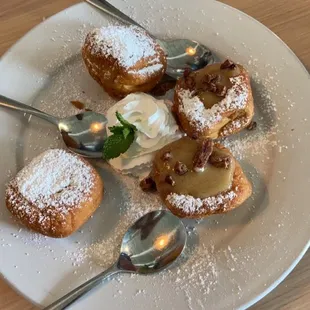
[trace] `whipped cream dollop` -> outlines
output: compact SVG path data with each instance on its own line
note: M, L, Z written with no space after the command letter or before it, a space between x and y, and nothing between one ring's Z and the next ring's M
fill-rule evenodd
M144 93L134 93L127 96L109 109L107 113L108 128L120 124L116 117L116 110L128 121L136 126L137 130L134 141L126 152L117 158L110 160L109 163L116 169L124 173L128 173L139 176L145 173L150 166L156 152L158 150L169 143L181 138L181 133L171 112L171 102L167 100L158 100L151 96ZM108 130L108 135L112 134Z

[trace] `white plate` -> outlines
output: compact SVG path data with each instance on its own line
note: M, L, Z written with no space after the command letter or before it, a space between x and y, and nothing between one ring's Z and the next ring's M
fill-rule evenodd
M211 48L221 57L228 57L245 65L252 75L258 126L256 131L243 133L231 139L229 143L254 183L254 196L241 207L225 215L211 217L199 223L189 222L190 253L184 261L168 271L152 277L132 277L125 275L103 285L76 304L75 309L197 309L217 309L246 308L261 298L277 285L295 266L309 246L310 224L309 203L305 196L309 187L309 153L310 123L306 119L310 114L308 98L310 86L308 73L293 53L276 36L263 26L244 14L220 3L211 1L182 1L182 8L178 0L134 1L115 0L112 4L134 17L154 34L197 39ZM0 271L13 286L36 304L46 305L102 269L97 263L107 266L114 259L122 231L141 214L160 205L154 196L142 196L131 179L120 178L101 163L95 163L104 178L106 194L102 205L91 220L78 232L66 239L56 240L38 236L16 224L6 210L2 194L0 220ZM80 56L81 43L88 29L108 23L108 18L82 2L50 18L27 34L3 56L0 66L0 93L43 109L48 112L61 116L75 112L69 101L78 99L97 111L104 111L112 102L86 72ZM39 120L7 111L0 108L1 175L0 180L2 193L8 180L33 157L49 147L61 145L55 129ZM91 246L92 251L81 250L97 242L102 243ZM104 259L98 259L98 253L105 253ZM89 257L82 255L86 251Z

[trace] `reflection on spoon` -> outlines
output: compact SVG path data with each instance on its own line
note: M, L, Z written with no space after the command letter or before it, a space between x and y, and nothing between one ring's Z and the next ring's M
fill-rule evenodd
M193 70L197 70L215 62L214 54L205 46L196 41L187 39L175 39L167 40L159 39L150 34L154 38L155 38L164 50L167 55L167 67L166 74L176 79L184 74L184 70L188 69ZM108 2L104 0L85 0L87 2L122 22L128 24L135 25L147 30L129 17L113 6Z
M120 254L117 262L107 270L88 281L55 302L44 309L46 310L58 310L63 309L74 302L83 295L99 284L105 279L115 274L122 272L130 273L149 274L162 270L175 261L181 254L186 244L187 235L185 227L181 220L168 211L162 210L151 212L145 215L129 228L123 238Z

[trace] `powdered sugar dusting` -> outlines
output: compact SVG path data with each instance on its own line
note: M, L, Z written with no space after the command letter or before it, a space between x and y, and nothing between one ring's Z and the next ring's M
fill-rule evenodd
M218 267L215 260L214 246L208 246L204 244L199 245L201 246L196 246L187 248L185 252L184 257L191 257L188 261L184 263L185 270L182 268L178 268L175 276L175 280L176 289L188 294L187 298L190 300L190 294L188 291L190 287L194 287L194 288L202 293L202 295L206 295L210 293L213 288L217 285L218 275L219 274Z
M294 215L302 211L293 204L286 204L280 195L273 197L269 204L258 197L266 195L265 183L270 184L271 177L260 180L261 174L282 172L271 169L273 164L278 166L278 159L283 162L283 177L289 177L289 169L285 168L292 158L288 155L294 146L299 154L309 134L309 120L306 128L306 116L300 112L305 109L305 94L303 86L295 85L294 90L288 70L299 76L296 65L292 63L285 53L273 63L272 56L276 53L266 53L267 40L263 39L256 44L244 37L245 43L240 42L229 34L237 33L243 23L229 23L221 14L213 17L211 11L198 9L194 19L187 14L186 8L171 6L164 1L157 2L155 6L153 0L142 1L138 7L125 0L120 9L156 34L171 37L195 37L199 41L202 36L212 38L212 31L216 36L211 45L213 51L224 58L228 57L244 64L249 64L248 69L258 88L255 98L255 119L258 125L257 129L232 136L224 141L238 159L243 159L242 166L254 182L254 194L244 206L224 216L212 216L188 228L189 238L199 239L193 249L188 245L185 259L178 265L153 277L134 277L134 281L126 275L113 281L113 285L103 288L98 294L105 294L109 289L114 290L114 308L121 309L135 305L159 309L180 309L184 307L191 310L206 309L234 309L245 303L251 289L248 284L255 279L267 287L270 282L264 282L268 273L269 280L273 278L275 270L282 268L281 261L293 254L289 243L285 242L286 235L297 219ZM162 205L132 193L127 197L119 188L112 190L114 184L107 184L104 206L99 209L97 214L84 225L83 231L63 240L54 240L32 233L25 229L21 232L18 225L1 226L0 244L3 248L1 259L7 257L2 265L8 270L15 265L19 267L14 279L18 280L18 275L33 279L33 283L50 283L51 296L61 296L68 290L74 288L90 277L102 271L102 267L96 267L96 262L103 266L108 266L118 254L118 243L121 238L115 231L119 229L123 231L142 213ZM87 28L80 26L74 34L71 28L78 25L73 13L64 22L68 27L63 27L63 23L52 26L58 31L48 38L55 45L64 45L60 55L37 40L40 53L38 60L46 58L49 63L47 72L50 78L47 85L42 86L39 98L34 101L34 106L54 115L63 117L77 113L70 104L70 100L79 100L94 111L105 112L113 103L88 75L80 56L69 62L63 62L80 51L80 46L71 50L69 41L82 42L91 27L101 27L102 14L95 12L87 22ZM60 140L54 140L54 129L39 132L36 119L32 117L23 144L25 162L51 145L60 147ZM115 225L111 217L118 215L118 207L109 213L105 209L120 195L133 200L122 207L121 216ZM282 189L283 197L298 196L302 190L286 191L284 179L274 177L273 182ZM8 213L4 209L0 211L1 221L10 223ZM128 186L129 179L122 178L128 191L139 192L139 188ZM248 234L239 230L254 226L257 221L259 226ZM7 175L13 175L16 169L15 163L7 167ZM298 168L299 161L303 160L303 168L307 167L305 158L301 157L291 165ZM18 256L30 267L22 269L18 261L14 261ZM279 256L269 255L271 247L284 254ZM269 210L277 209L275 218L268 218ZM21 57L21 75L25 77L24 64ZM91 248L93 252L89 249L85 258L81 247ZM78 262L78 268L71 265L71 258ZM104 247L98 247L101 241L109 240ZM296 238L303 231L296 226ZM212 25L206 28L204 20L209 20ZM98 257L102 251L112 255ZM106 226L114 228L101 233ZM261 266L270 266L264 272ZM56 275L48 270L58 270ZM158 18L158 11L165 12ZM47 301L49 294L41 298ZM304 224L308 222L305 212ZM218 30L223 24L226 29ZM111 180L112 172L106 179ZM24 242L28 246L24 252ZM239 20L247 19L240 15ZM304 182L310 182L309 176ZM140 11L149 12L143 15ZM281 134L285 130L286 137Z
M222 114L226 112L234 111L244 109L246 105L248 96L248 90L245 82L243 76L238 76L230 78L230 82L232 83L232 87L228 90L226 96L218 103L214 105L209 109L206 109L203 103L198 96L193 96L193 94L190 90L181 89L179 93L181 103L180 106L180 112L183 112L189 120L192 125L199 130L203 130L206 128L210 128L222 120Z
M159 70L163 69L163 65L159 63L159 64L152 65L141 69L139 70L129 70L128 73L133 74L137 74L145 76L147 76L159 71Z
M204 199L197 198L190 195L183 195L175 193L169 194L166 199L170 204L177 208L181 210L185 213L189 215L195 213L195 214L199 213L203 213L207 208L211 212L216 210L220 208L220 207L225 209L225 205L236 197L236 193L231 190L226 193L208 197Z
M241 160L259 155L263 156L262 158L273 148L277 146L279 142L276 139L277 130L275 126L265 131L263 129L259 129L253 132L246 132L234 139L228 138L223 139L221 142L224 146L230 149L230 150L236 158L236 159ZM262 123L260 126L263 127ZM268 156L266 159L268 160Z
M236 119L232 121L225 126L222 131L222 135L227 136L234 133L235 131L241 129L239 128L244 128L247 123L249 122L249 118L247 117L243 117Z
M119 61L119 64L125 68L129 68L133 66L142 59L145 58L154 56L156 52L155 47L156 43L152 38L146 35L145 31L138 27L134 26L116 26L112 25L110 26L94 29L88 36L91 43L91 52L94 54L100 53L107 56L111 56Z
M134 222L147 213L156 210L161 209L163 206L158 195L146 193L140 190L138 179L127 176L122 177L125 187L121 186L121 193L125 202L121 209L121 220L117 222L109 237L99 241L83 249L82 251L86 257L90 257L98 264L104 267L107 267L113 263L117 258L119 254L118 244L119 246L126 231Z
M92 168L88 166L76 156L71 154L66 151L58 149L55 149L46 151L37 157L28 165L18 173L15 179L11 182L11 186L9 186L7 194L13 203L15 199L14 189L18 190L27 202L25 208L29 203L37 206L41 209L48 207L53 207L65 211L69 208L79 204L87 199L93 186L93 177Z

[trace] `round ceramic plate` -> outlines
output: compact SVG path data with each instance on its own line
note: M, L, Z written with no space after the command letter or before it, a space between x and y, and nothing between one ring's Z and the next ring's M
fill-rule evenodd
M310 220L308 201L305 196L310 184L308 154L310 131L308 94L310 87L309 74L288 47L264 26L242 13L216 1L183 1L181 8L179 0L137 1L114 0L113 4L130 15L153 33L162 37L186 37L195 39L207 45L221 58L228 57L244 65L251 73L255 102L257 128L227 139L223 142L230 147L253 183L254 194L244 205L225 215L213 216L201 221L186 221L189 237L188 247L184 257L168 270L152 277L123 275L103 285L74 305L73 309L219 309L246 308L267 294L292 270L309 246ZM28 231L13 220L5 207L3 196L6 182L30 160L44 150L62 145L55 128L37 119L0 108L1 173L0 178L1 193L0 218L0 272L22 294L38 305L46 305L105 268L115 259L122 234L133 221L150 210L162 207L156 195L141 194L135 179L118 175L101 161L93 162L105 181L105 197L101 206L91 219L76 234L64 239L49 239ZM46 20L26 35L3 56L0 65L0 93L32 105L58 116L70 115L78 112L69 101L76 100L83 102L90 108L103 113L113 102L87 73L83 64L80 52L84 36L91 28L112 22L108 17L82 2Z

